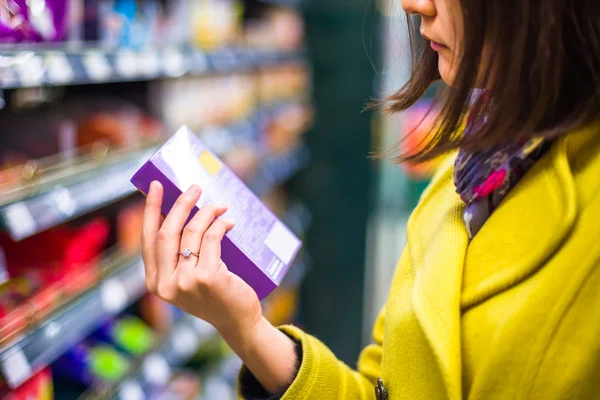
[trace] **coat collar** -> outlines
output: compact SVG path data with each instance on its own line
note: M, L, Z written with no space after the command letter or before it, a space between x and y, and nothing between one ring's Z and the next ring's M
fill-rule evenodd
M437 177L422 197L422 201L412 215L407 228L408 248L415 279L411 299L414 313L435 356L450 399L461 399L461 349L460 326L461 311L519 283L538 270L559 247L568 236L575 222L577 214L577 200L575 182L569 164L568 150L570 137L578 134L574 133L557 141L550 150L520 181L469 244L461 215L465 207L456 193L452 180L453 157L441 167Z

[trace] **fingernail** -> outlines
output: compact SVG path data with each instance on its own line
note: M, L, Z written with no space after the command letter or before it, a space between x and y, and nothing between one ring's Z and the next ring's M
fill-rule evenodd
M198 194L200 190L199 186L194 184L195 185L190 186L186 192L186 194L190 196L194 196Z
M150 185L149 191L148 195L154 195L154 194L158 188L158 182L156 181L152 181Z
M235 226L235 222L232 222L234 221L228 219L222 218L222 221L226 223L228 225L229 229L233 228Z
M220 209L226 209L229 207L225 204L222 203L220 204L215 205Z

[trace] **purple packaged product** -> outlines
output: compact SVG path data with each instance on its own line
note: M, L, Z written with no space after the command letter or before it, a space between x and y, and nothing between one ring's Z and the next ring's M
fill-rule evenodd
M290 266L301 245L301 241L257 198L235 174L207 149L197 136L186 127L182 127L149 159L133 177L131 181L142 193L147 193L151 182L155 180L160 182L164 188L162 211L166 215L174 204L179 195L193 184L198 184L202 189L201 198L192 212L192 216L205 204L214 203L227 204L228 210L223 217L235 222L234 228L226 234L221 246L223 260L231 272L239 276L254 289L261 300L278 287Z

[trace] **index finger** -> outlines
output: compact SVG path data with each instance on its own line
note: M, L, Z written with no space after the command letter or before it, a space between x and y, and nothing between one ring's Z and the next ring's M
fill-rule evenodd
M151 281L155 279L157 267L156 242L159 228L160 228L162 217L161 210L163 195L163 186L157 181L153 181L150 186L146 199L143 221L142 234L142 254L146 271L146 275Z

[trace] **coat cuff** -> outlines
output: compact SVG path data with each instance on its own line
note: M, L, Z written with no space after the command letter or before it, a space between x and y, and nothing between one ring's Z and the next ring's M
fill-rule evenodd
M258 381L245 365L243 365L240 372L238 380L238 398L246 400L280 400L284 394L288 389L291 383L280 390L278 394L273 394L267 391ZM301 343L290 335L288 335L296 344L295 348L296 356L296 365L294 371L294 377L296 377L301 365L303 355Z
M299 343L301 351L301 360L297 375L291 384L281 396L271 394L276 399L288 400L305 398L309 398L313 392L326 388L331 389L330 385L335 385L339 383L339 361L335 356L323 343L294 326L287 325L278 328L284 333ZM272 399L272 397L255 398L251 397L244 397L252 393L246 393L241 384L247 381L250 373L244 365L241 371L238 383L239 397L242 400L261 400Z

